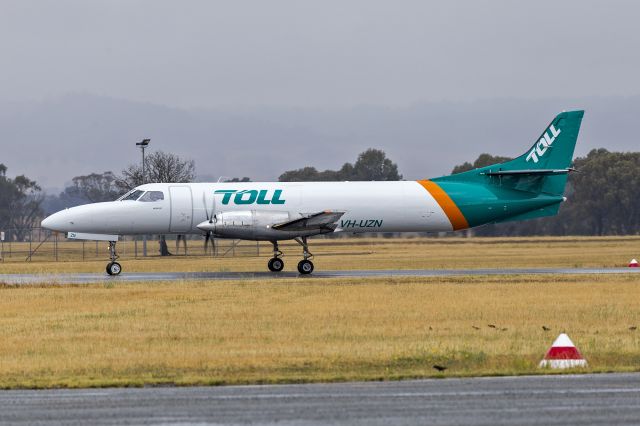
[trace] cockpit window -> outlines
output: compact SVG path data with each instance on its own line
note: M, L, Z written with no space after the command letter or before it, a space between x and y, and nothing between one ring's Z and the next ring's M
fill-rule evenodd
M134 201L138 199L143 193L143 191L139 190L133 190L121 198L120 201Z
M115 201L121 201L125 198L127 197L135 191L136 190L130 190L116 199Z
M139 201L144 202L152 202L164 200L164 195L162 191L147 191L139 200Z

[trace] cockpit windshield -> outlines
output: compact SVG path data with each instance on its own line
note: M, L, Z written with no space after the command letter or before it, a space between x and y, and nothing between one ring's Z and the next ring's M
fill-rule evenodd
M139 200L139 201L144 202L152 202L164 200L164 195L162 191L147 191Z
M144 191L134 189L121 197L117 200L122 201L134 201L138 199L143 193Z
M125 194L115 201L130 201L151 202L160 201L164 200L164 193L161 191L145 191L134 189Z

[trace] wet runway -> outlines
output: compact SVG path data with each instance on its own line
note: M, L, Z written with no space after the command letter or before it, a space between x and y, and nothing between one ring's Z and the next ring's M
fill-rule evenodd
M0 391L0 424L216 424L239 425L249 424L272 425L425 425L570 425L637 424L640 417L640 374L620 374L543 376L430 380L328 384L209 387L116 388L112 389Z
M0 274L0 283L13 284L26 284L49 283L69 284L115 282L133 282L199 280L255 280L303 278L307 279L328 278L359 278L382 277L438 277L488 275L529 275L604 274L640 274L640 268L625 268L540 268L494 269L408 270L370 270L316 271L312 275L302 276L295 272L282 272L278 273L266 272L172 272L145 273L125 272L118 276L110 276L105 273L50 274Z

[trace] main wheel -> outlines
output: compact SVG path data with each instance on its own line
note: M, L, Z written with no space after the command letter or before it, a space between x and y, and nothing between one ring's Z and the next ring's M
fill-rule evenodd
M306 259L299 262L297 267L300 274L310 274L314 271L314 266L312 262Z
M122 269L120 264L117 262L112 262L108 264L106 268L106 272L110 275L119 275Z
M278 272L282 271L284 267L284 263L282 259L278 258L271 258L268 263L268 267L270 271L274 272Z

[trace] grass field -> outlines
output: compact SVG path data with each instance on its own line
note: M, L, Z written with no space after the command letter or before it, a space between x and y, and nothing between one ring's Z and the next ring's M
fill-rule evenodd
M520 267L605 267L626 266L631 258L640 258L640 237L549 237L539 238L372 238L310 239L311 250L315 255L314 262L318 270L363 269L422 269ZM264 271L271 252L271 244L261 243L260 256L256 256L255 243L248 242L237 250L245 255L236 257L184 256L136 258L124 255L120 260L125 272L176 271ZM51 273L74 272L102 272L108 260L107 243L101 243L101 258L84 261L41 261L25 262L23 257L14 257L0 263L0 273ZM281 248L285 253L285 270L294 270L301 257L301 247L294 242L281 243ZM133 253L130 241L124 253ZM71 259L80 259L80 254L69 254ZM200 242L194 241L189 245L199 247ZM77 250L82 246L77 243L72 243ZM158 243L149 243L154 247Z
M150 384L213 384L396 379L413 377L526 374L547 373L536 366L558 333L566 330L590 363L586 371L640 371L640 328L640 303L640 275L611 276L487 276L436 278L315 279L253 281L108 284L73 286L0 286L0 387L131 386ZM336 247L318 243L316 267L328 269L401 267L422 268L553 266L620 266L636 255L637 238L608 239L432 240L338 240ZM125 270L224 270L263 269L266 257L226 259L194 258L149 259L125 261ZM26 264L12 263L1 266L12 271L45 272L52 270L102 270L104 262L38 263ZM443 374L432 368L433 363L449 367ZM289 255L288 270L297 258Z

